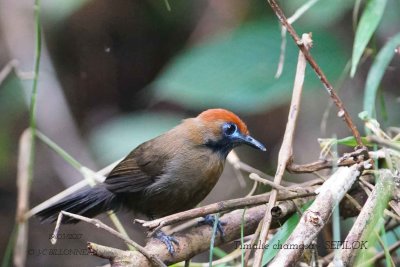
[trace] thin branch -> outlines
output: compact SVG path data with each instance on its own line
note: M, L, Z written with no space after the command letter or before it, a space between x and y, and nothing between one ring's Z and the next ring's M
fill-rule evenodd
M386 157L382 151L372 151L368 152L364 147L350 153L346 153L337 161L333 160L329 160L321 159L314 162L299 165L292 162L289 163L286 168L288 172L293 173L313 173L323 169L333 168L339 166L350 166L354 164L359 163L367 159L367 158L371 158L376 159Z
M141 223L143 227L153 230L150 235L157 230L165 226L173 224L190 219L204 216L208 214L216 213L221 212L225 212L230 210L253 206L267 203L270 199L270 193L263 194L242 198L228 200L215 203L201 207L181 212L150 221L139 220L135 220L135 222ZM279 194L277 200L288 200L298 198L307 197L315 195L314 191L317 187L307 187L309 188L304 188L298 192L290 192L286 191Z
M149 254L146 249L136 243L126 236L120 233L97 219L88 218L83 216L71 213L65 211L61 211L58 217L54 232L53 233L51 241L53 245L56 243L58 234L61 224L63 216L67 216L72 218L86 222L106 231L124 241L128 244L132 246L138 251L142 254L148 259L156 266L167 266L163 262L154 255Z
M18 195L17 204L16 220L17 228L17 234L16 241L14 245L14 254L13 256L14 266L21 267L26 265L26 260L28 240L28 221L24 217L25 212L29 207L29 201L30 179L29 168L31 151L32 147L31 142L31 131L28 127L22 134L20 138L19 145L18 169L17 180Z
M296 44L303 53L312 68L316 73L318 77L321 81L325 88L337 107L339 111L338 116L343 118L355 138L357 142L358 146L363 146L360 134L358 130L354 124L349 114L345 108L343 103L333 88L333 87L326 77L322 70L318 65L308 50L308 49L303 43L298 35L287 19L283 12L275 0L268 0L268 2L282 24L288 31L294 40Z
M281 148L279 152L278 160L278 164L274 180L274 184L280 184L281 181L286 168L292 157L293 153L292 144L298 115L300 106L302 90L305 75L306 63L304 56L301 51L299 51L298 62L294 84L292 99L288 116L287 124ZM271 196L268 206L267 211L264 217L262 229L260 235L260 242L263 246L266 243L269 230L272 219L271 212L272 208L275 206L278 193L277 189L272 189ZM253 267L257 267L261 266L262 259L264 251L260 249L255 252ZM311 36L305 33L302 38L302 42L305 48L309 49L312 45Z
M258 174L254 173L251 173L249 176L249 178L257 182L261 183L265 185L267 185L274 189L284 191L297 191L297 188L284 187L284 186L277 184L266 179L261 178Z

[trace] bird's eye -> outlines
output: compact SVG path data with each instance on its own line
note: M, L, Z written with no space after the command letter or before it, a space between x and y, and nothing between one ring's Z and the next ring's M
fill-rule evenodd
M229 136L235 133L237 129L236 125L232 123L226 123L225 125L224 123L223 130L225 135Z

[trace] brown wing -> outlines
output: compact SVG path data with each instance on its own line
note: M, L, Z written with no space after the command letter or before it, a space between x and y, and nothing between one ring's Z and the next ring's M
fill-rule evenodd
M129 193L140 192L159 179L159 178L163 173L164 166L167 159L165 155L156 152L153 145L151 140L141 145L134 150L112 170L105 181L107 189L115 193Z

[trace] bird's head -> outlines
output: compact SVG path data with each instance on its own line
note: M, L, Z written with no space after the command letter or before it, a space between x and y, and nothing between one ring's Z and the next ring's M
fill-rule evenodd
M235 147L240 145L245 144L260 150L267 151L264 145L250 136L249 132L245 123L240 118L230 111L223 109L209 109L198 115L195 119L201 127L200 134L203 144L216 152L219 152L225 156Z

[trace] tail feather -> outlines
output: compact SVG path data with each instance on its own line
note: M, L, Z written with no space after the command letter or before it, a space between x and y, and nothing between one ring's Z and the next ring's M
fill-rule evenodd
M78 214L83 216L92 218L99 214L107 211L113 209L118 209L119 205L115 195L104 187L102 186L95 186L97 187L83 189L61 200L57 203L41 211L36 214L40 218L41 222L48 222L50 223L56 221L58 217L60 211L66 211L71 213ZM64 216L62 223L76 223L80 221L78 220Z

